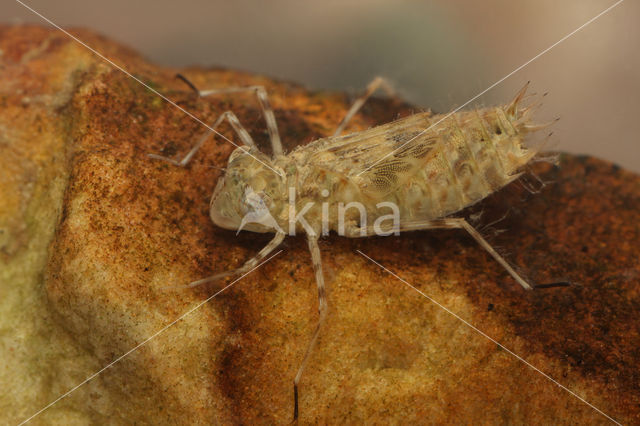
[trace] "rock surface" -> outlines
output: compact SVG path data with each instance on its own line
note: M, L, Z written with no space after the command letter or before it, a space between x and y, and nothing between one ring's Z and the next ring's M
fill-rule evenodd
M538 283L564 278L581 285L525 292L467 236L457 231L415 232L396 237L353 240L332 236L321 241L329 301L329 318L301 382L301 423L610 423L577 395L621 423L640 423L640 288L639 247L640 177L601 160L563 155L558 169L542 164L535 171L548 185L535 195L516 183L478 206L485 224L508 213L496 226L508 232L487 232L509 259ZM146 153L185 154L204 128L192 119L60 32L33 26L0 27L0 325L0 377L5 390L0 397L2 423L22 421L205 301L219 287L212 285L186 290L164 290L238 265L261 249L270 236L220 230L208 219L208 198L233 145L213 138L184 170L147 158ZM286 239L283 253L162 332L33 419L33 424L176 424L285 423L292 420L292 379L315 326L317 303L312 269L304 238ZM223 70L181 69L200 88L266 85L286 149L331 133L349 106L346 95L309 92L298 86L244 73ZM130 50L88 31L74 30L75 35L207 123L231 108L261 145L268 140L256 99L246 94L199 99L174 77L177 70L153 66ZM411 113L410 107L396 100L373 100L354 121L351 130L363 129ZM478 329L474 330L356 252L363 252ZM482 331L576 394L569 393L476 331ZM235 136L225 124L220 130L233 141Z

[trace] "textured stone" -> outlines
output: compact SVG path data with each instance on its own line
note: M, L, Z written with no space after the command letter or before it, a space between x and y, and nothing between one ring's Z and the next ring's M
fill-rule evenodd
M456 231L414 232L395 237L349 240L335 235L320 241L329 293L329 319L301 382L301 423L607 423L605 417L356 252L360 249L424 293L617 420L626 423L640 423L639 359L640 351L638 240L640 236L640 177L601 160L563 155L558 169L542 163L534 170L548 185L535 195L515 183L467 213L482 212L481 225L507 214L505 219L485 231L509 258L537 283L566 278L581 285L525 292L464 233ZM0 174L1 350L3 391L0 414L8 423L23 420L207 299L220 286L212 285L186 290L164 290L239 265L266 244L270 236L219 230L208 219L208 200L221 171L233 146L219 138L210 141L184 170L146 157L146 153L185 154L203 130L201 125L61 33L40 27L0 27ZM292 381L315 325L317 304L313 273L304 238L287 238L282 254L169 328L36 417L34 423L151 423L155 424L282 423L292 420ZM349 105L346 95L309 92L298 86L240 72L194 69L182 70L199 89L260 84L267 86L286 149L331 133ZM268 140L257 102L250 94L199 99L174 77L175 71L148 64L134 52L85 30L74 34L207 123L231 108L263 147ZM362 129L412 112L409 106L395 100L373 100L355 120L352 129ZM220 130L234 140L226 124Z

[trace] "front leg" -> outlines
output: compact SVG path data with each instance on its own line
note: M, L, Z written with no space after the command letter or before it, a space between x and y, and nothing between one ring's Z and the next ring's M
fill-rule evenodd
M148 154L149 157L155 159L165 161L177 166L182 167L186 166L191 160L196 153L215 130L224 120L227 120L236 133L240 138L244 144L252 149L258 150L257 146L246 129L242 125L235 114L231 111L226 111L218 118L208 131L204 133L188 153L180 160L176 160L155 154Z
M294 379L294 409L293 420L296 421L298 417L298 385L310 355L316 343L321 328L327 316L327 305L325 284L322 269L321 257L318 242L318 237L314 235L308 235L308 244L311 256L317 286L318 296L318 312L319 316L316 328L308 345L302 362Z
M267 256L281 244L286 234L283 232L277 232L273 239L255 256L244 263L241 267L227 271L215 274L210 276L190 283L190 284L183 286L165 287L165 289L170 288L182 288L180 289L195 287L210 282L225 278L229 276L240 275L247 272L259 264L261 260Z
M200 90L183 75L177 73L177 77L183 81L201 97L222 94L228 94L248 92L254 92L258 99L267 127L272 148L272 154L274 158L279 155L283 155L283 150L275 116L269 101L266 89L260 85L241 87L232 87L204 90Z

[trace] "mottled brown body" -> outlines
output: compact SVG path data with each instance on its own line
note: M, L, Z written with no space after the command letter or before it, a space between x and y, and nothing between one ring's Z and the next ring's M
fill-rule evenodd
M489 108L447 115L432 115L428 112L413 115L397 121L345 136L320 139L273 159L252 150L251 154L283 173L283 178L240 149L235 150L230 159L225 180L219 183L212 199L211 211L213 222L231 229L238 229L242 219L253 207L246 201L247 188L258 195L282 229L288 229L292 206L299 212L308 204L312 204L303 216L318 235L322 230L323 217L331 230L349 235L349 229L367 225L359 223L362 216L355 207L344 209L349 203L357 203L364 207L368 224L390 213L390 209L377 207L381 203L392 203L398 208L401 221L432 220L448 216L481 200L516 179L520 170L538 151L524 147L523 140L532 127L527 124L529 110L518 111L517 105L523 94L523 90L511 104L501 107ZM252 223L242 228L257 232L270 232L269 228L258 223ZM341 230L338 222L341 206L346 220ZM296 222L295 232L308 232Z

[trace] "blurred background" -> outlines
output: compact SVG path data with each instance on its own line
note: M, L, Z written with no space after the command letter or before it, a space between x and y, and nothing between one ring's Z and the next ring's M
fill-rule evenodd
M376 75L385 76L392 82L400 96L420 107L446 112L466 102L613 4L615 0L575 0L559 2L549 0L497 1L456 0L452 1L350 0L299 1L295 0L247 1L195 0L169 1L147 0L98 2L94 0L21 0L60 26L87 26L134 48L156 63L175 66L199 65L241 69L296 82L318 89L348 90L357 93ZM640 6L637 1L627 0L471 103L476 106L504 103L529 79L533 90L539 93L550 92L538 114L540 121L562 117L553 127L552 148L560 150L593 155L613 161L626 168L640 173L640 79ZM0 20L6 23L47 23L14 0L5 0L0 7Z

